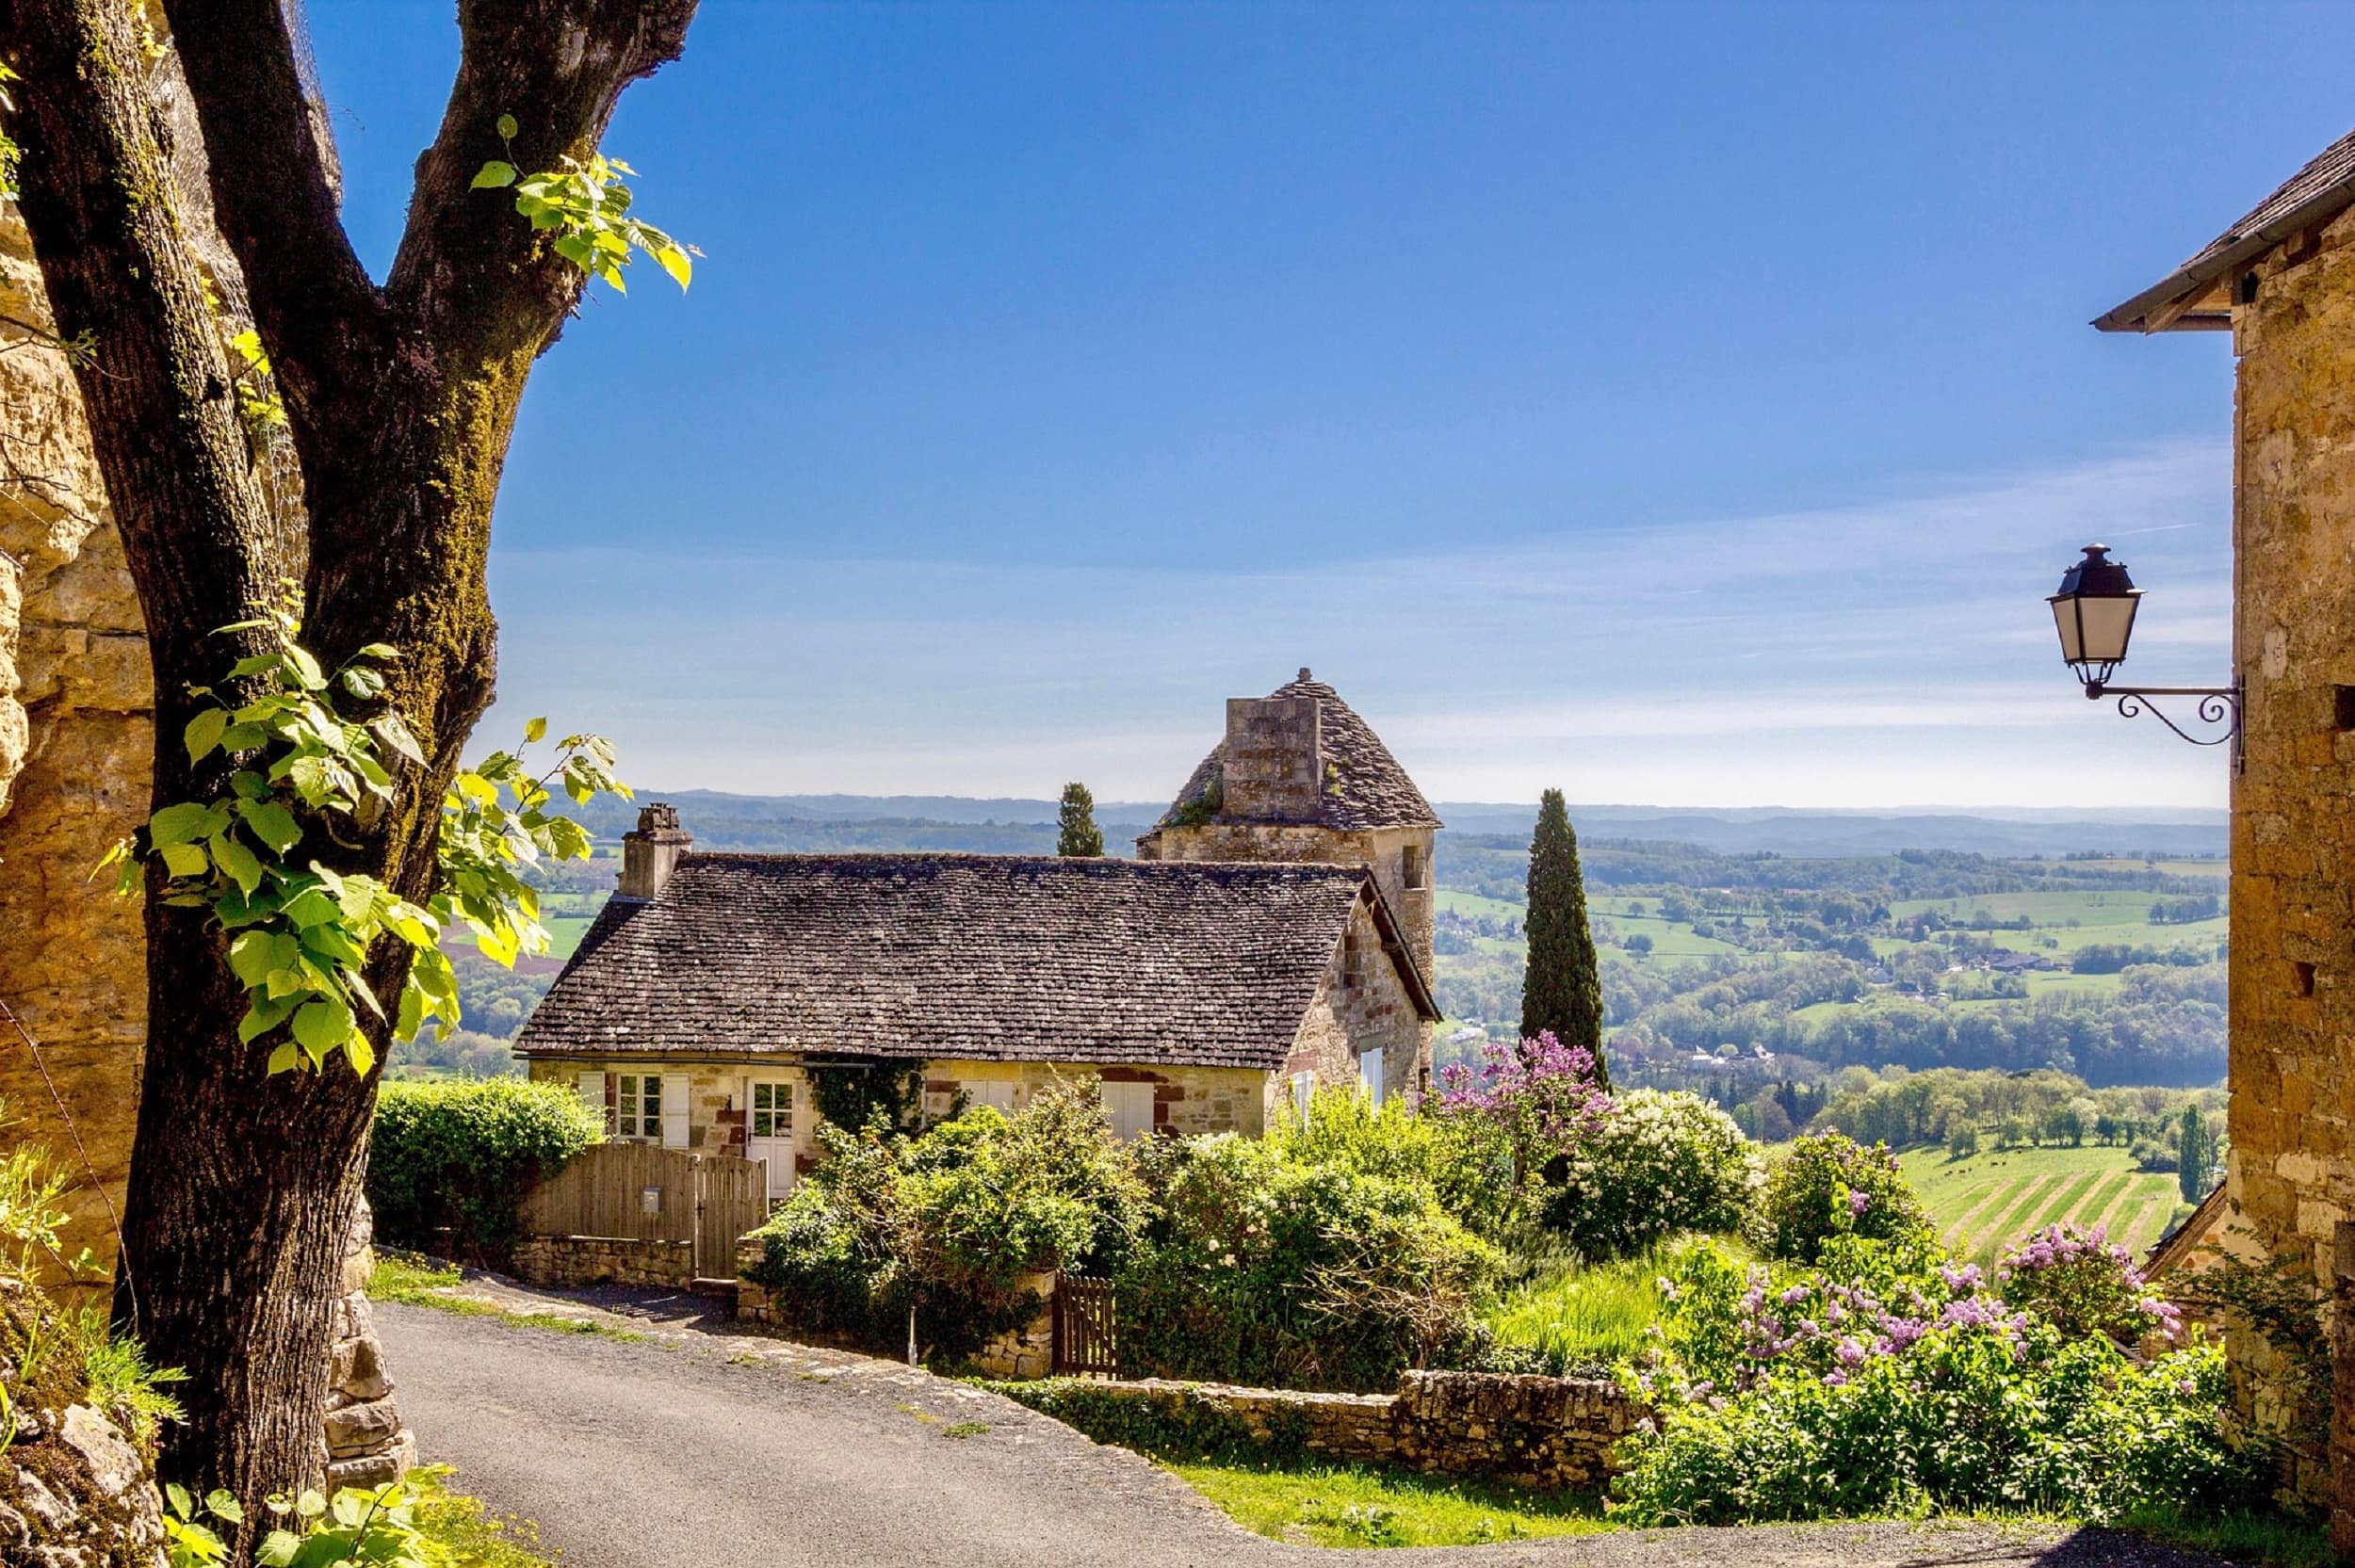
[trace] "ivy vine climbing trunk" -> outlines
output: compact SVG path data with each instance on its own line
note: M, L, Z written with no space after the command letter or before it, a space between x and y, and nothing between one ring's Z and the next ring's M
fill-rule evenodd
M679 55L695 0L464 0L462 61L436 139L418 161L407 231L386 283L372 283L346 239L323 106L307 98L280 0L170 0L171 40L159 54L129 0L0 0L0 56L23 76L12 130L23 150L19 199L62 336L89 333L94 350L75 363L95 449L148 625L157 705L156 804L218 795L231 764L218 753L193 764L177 737L231 660L261 651L263 632L217 637L299 588L304 642L331 668L373 642L399 650L384 697L420 741L423 763L396 766L393 801L338 842L314 832L302 849L341 871L366 871L420 902L431 892L440 800L494 686L495 634L485 581L492 506L526 377L578 300L584 273L544 245L504 193L470 187L486 158L512 155L538 169L593 154L622 89ZM199 1489L227 1486L258 1520L265 1495L317 1482L339 1247L356 1208L377 1083L333 1059L324 1072L266 1073L274 1036L238 1040L246 998L209 912L148 899L149 1035L116 1307L162 1364L187 1369L188 1423L167 1430L167 1473ZM284 415L256 416L253 372L235 350L197 235L209 223L235 260ZM211 211L174 183L172 137L200 132ZM369 960L377 994L398 994L408 950L388 941ZM266 468L298 471L299 497L263 481ZM173 124L183 91L195 126Z

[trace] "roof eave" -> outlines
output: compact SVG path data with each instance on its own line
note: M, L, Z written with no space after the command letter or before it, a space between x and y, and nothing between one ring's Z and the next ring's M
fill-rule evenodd
M1372 873L1368 871L1362 884L1364 894L1369 899L1384 947L1402 976L1422 1021L1436 1023L1443 1017L1403 929Z
M2273 220L2263 225L2214 255L2187 266L2091 321L2095 329L2105 332L2229 330L2230 312L2187 312L2155 326L2149 324L2167 308L2207 288L2218 279L2288 240L2301 230L2355 203L2355 172L2350 172Z

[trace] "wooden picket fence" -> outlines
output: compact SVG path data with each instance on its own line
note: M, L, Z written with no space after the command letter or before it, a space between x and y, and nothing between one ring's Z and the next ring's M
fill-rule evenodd
M615 1141L589 1146L528 1194L518 1207L519 1232L525 1236L586 1237L694 1243L696 1275L708 1278L733 1278L737 1237L761 1224L767 1217L766 1173L762 1164L729 1156L697 1154L637 1142Z

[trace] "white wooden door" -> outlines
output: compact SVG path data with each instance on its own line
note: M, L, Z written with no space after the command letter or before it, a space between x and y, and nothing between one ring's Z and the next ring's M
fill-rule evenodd
M767 1195L771 1203L784 1198L790 1189L795 1178L795 1084L792 1080L755 1078L748 1082L746 1158L766 1164Z

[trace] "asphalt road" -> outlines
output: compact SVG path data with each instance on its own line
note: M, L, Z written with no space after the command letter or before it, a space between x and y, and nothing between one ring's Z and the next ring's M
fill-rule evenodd
M428 1461L456 1465L460 1489L539 1524L543 1544L560 1549L563 1568L824 1568L886 1564L1050 1564L1060 1568L1333 1561L1334 1552L1276 1543L1242 1531L1173 1476L996 1396L891 1364L746 1334L669 1331L638 1342L556 1332L383 1303L375 1312L401 1406ZM1669 1563L1715 1568L2201 1568L2206 1562L2117 1535L1880 1525L1621 1533L1487 1546L1381 1552L1381 1568L1427 1561L1620 1568Z

